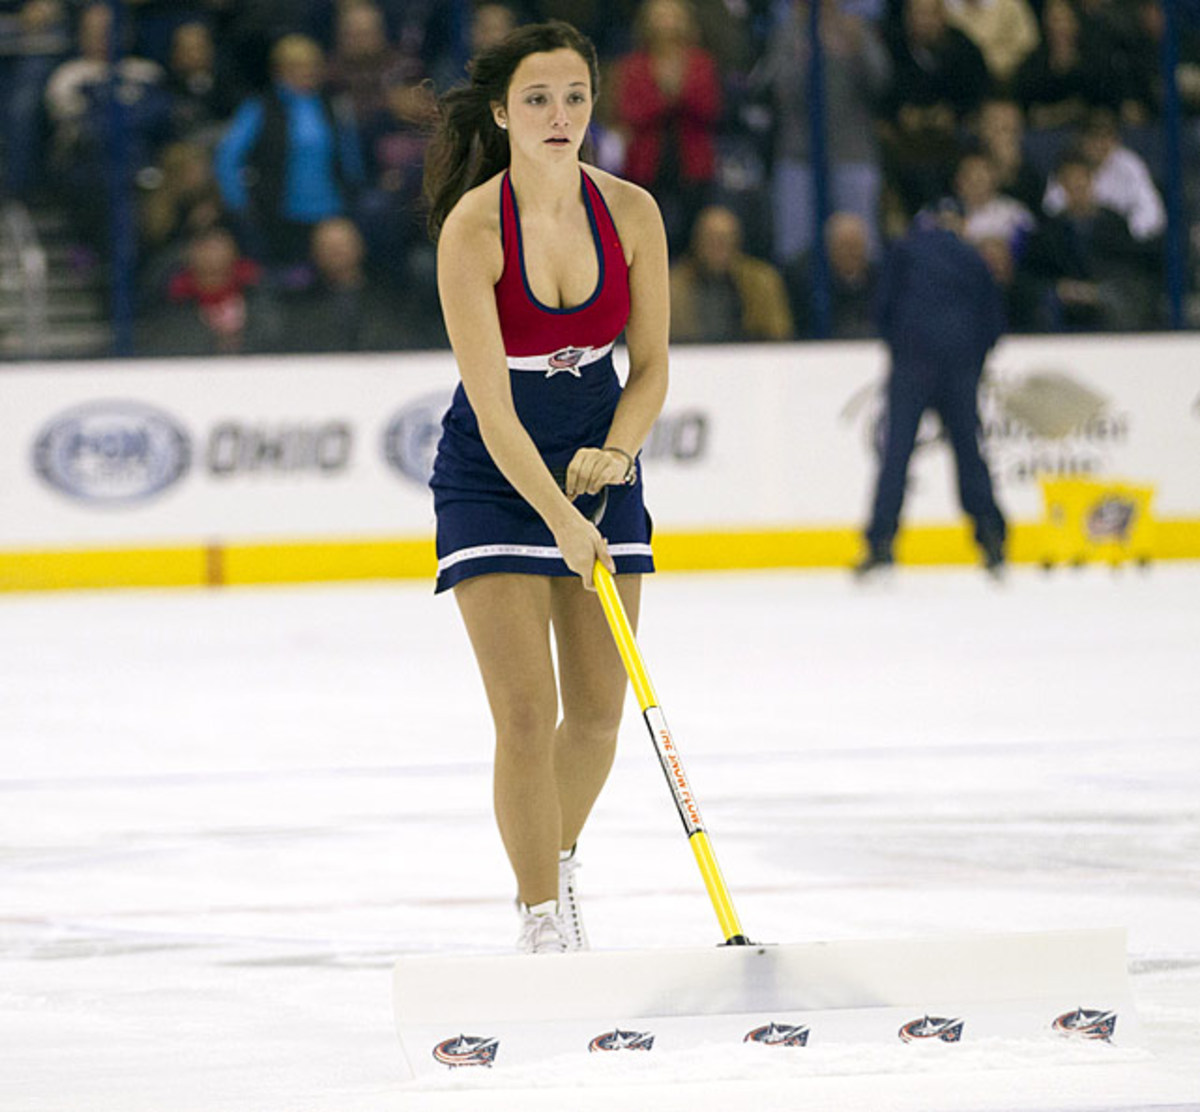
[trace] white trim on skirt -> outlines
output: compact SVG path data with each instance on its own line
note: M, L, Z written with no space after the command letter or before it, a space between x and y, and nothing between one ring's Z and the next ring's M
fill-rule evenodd
M466 560L494 557L512 557L542 559L562 559L561 554L556 546L541 546L510 544L488 544L459 549L439 559L437 569L439 574ZM614 558L624 556L652 556L651 546L646 543L635 542L608 545L608 551Z

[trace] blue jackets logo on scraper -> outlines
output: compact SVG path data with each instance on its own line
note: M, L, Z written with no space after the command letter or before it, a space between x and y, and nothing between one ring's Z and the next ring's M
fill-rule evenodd
M169 415L142 403L122 401L98 401L76 407L59 415L43 428L34 445L33 461L36 472L51 487L76 500L96 505L119 505L148 500L168 488L187 472L191 458L190 442L185 431Z

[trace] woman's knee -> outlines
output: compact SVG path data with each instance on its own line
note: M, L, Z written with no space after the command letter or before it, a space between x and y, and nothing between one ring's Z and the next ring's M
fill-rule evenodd
M547 700L521 699L503 707L493 709L498 752L510 760L534 763L551 760L556 729L556 705Z
M589 749L597 749L611 746L615 744L619 730L621 718L620 707L606 713L602 712L585 716L567 714L564 718L560 734L560 741L571 746Z

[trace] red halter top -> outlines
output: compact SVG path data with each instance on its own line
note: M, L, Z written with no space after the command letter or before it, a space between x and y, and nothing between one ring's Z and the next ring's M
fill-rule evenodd
M601 358L624 329L630 310L628 268L617 231L601 192L586 172L581 169L581 185L599 265L597 284L589 299L576 307L557 309L538 302L527 280L518 206L508 172L501 180L501 230L504 259L503 273L494 288L505 351L512 369L574 369Z

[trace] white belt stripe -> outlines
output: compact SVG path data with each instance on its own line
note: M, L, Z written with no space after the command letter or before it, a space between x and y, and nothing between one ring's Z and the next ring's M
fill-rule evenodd
M550 369L550 358L560 353L556 351L542 355L518 357L513 356L507 357L507 364L510 370L537 371L545 372ZM602 347L585 349L578 361L572 365L576 368L586 366L603 358L613 350L614 343L610 342ZM563 366L563 370L571 369Z
M476 546L457 550L440 559L437 564L439 573L467 560L495 557L512 557L542 559L561 559L561 552L554 546L540 546L505 544L491 544ZM642 543L609 544L608 551L613 557L628 556L652 556L651 545Z

